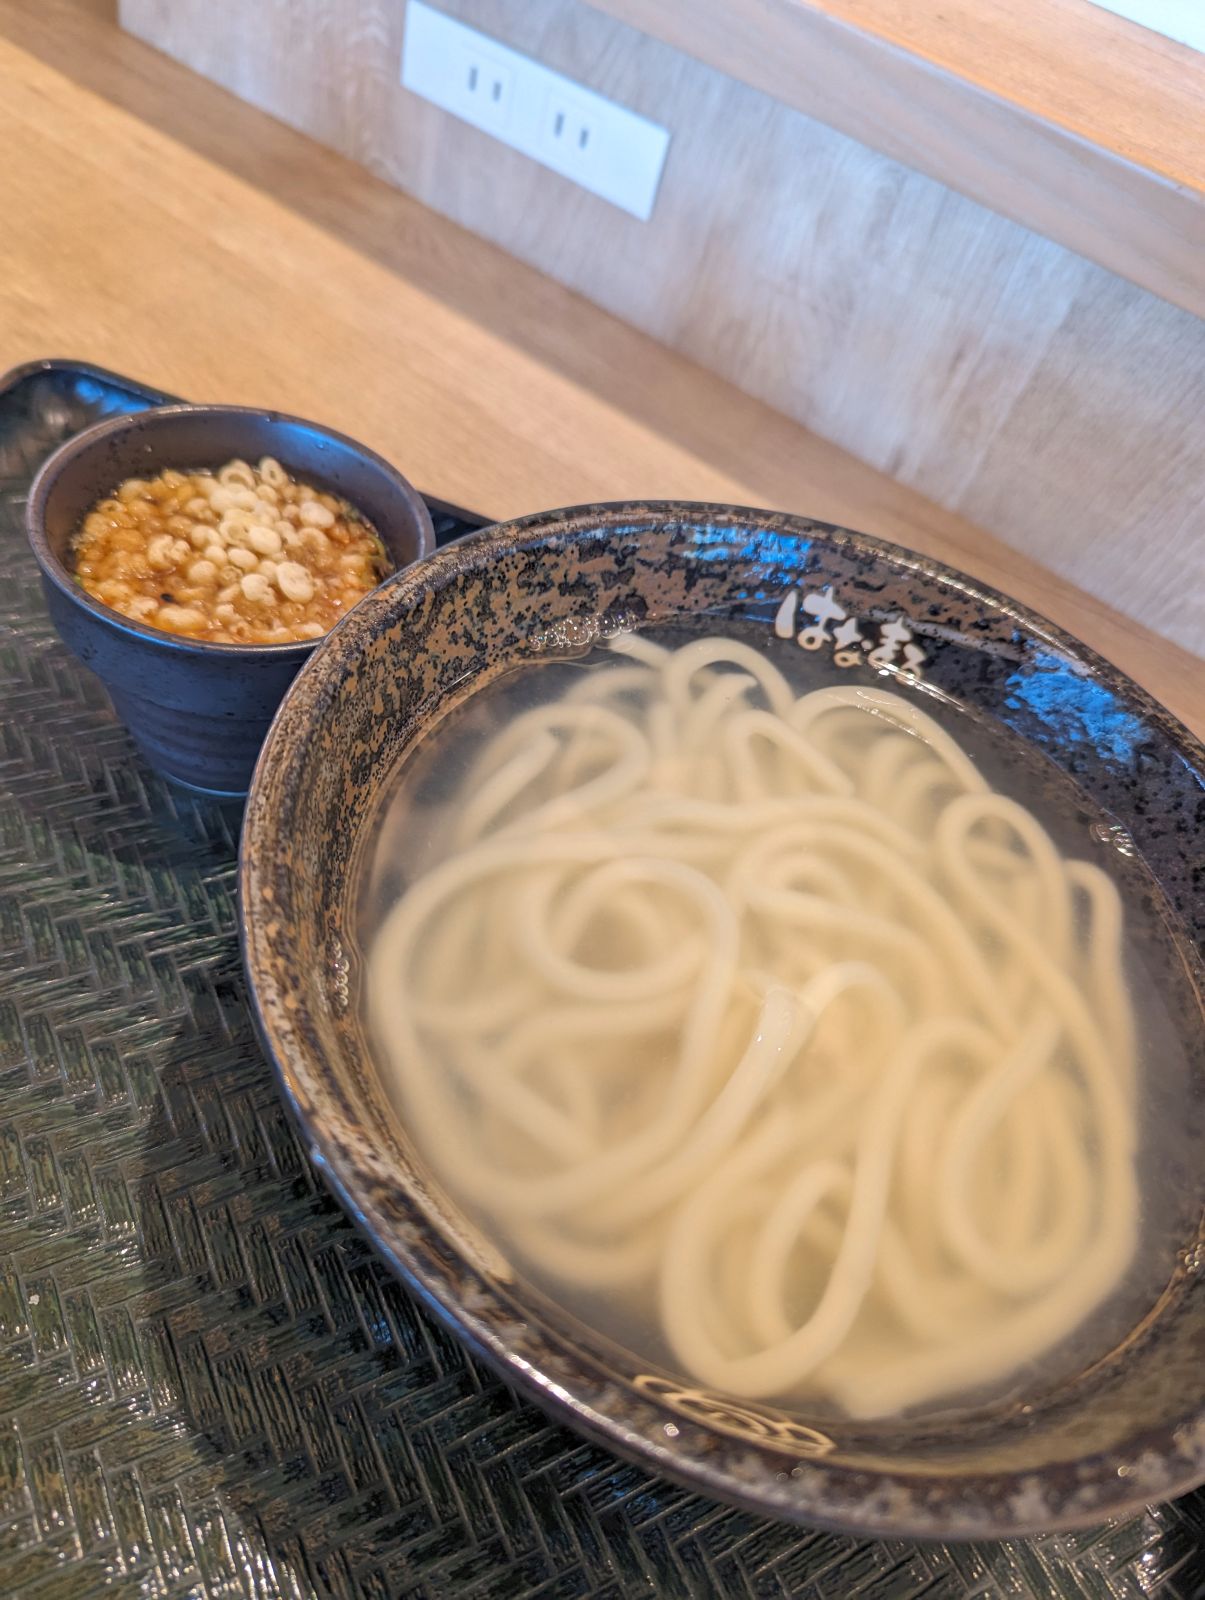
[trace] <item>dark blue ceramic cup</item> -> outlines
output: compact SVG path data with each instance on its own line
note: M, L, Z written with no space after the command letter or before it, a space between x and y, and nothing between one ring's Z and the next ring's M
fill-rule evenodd
M260 746L286 688L320 640L249 646L195 641L143 626L89 595L72 575L71 542L86 513L130 475L146 479L165 469L215 468L234 458L275 457L291 474L348 500L376 527L396 571L429 554L435 543L431 515L416 489L383 458L339 433L290 416L245 407L179 404L104 421L65 442L46 462L33 482L26 513L28 537L40 567L49 614L64 643L104 682L114 706L149 762L172 780L206 794L237 796L246 793Z

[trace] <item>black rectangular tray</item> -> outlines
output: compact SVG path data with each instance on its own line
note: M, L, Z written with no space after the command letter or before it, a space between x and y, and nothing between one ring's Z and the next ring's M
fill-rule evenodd
M238 808L176 792L143 764L95 680L67 654L49 627L20 518L31 475L53 446L99 417L161 403L170 397L91 366L44 361L0 378L0 1134L0 1594L22 1600L84 1600L101 1595L371 1600L666 1596L806 1597L811 1600L1205 1596L1205 1493L1098 1530L995 1545L866 1541L768 1523L657 1480L546 1420L468 1356L392 1278L326 1191L285 1111L251 1025L236 942L234 896ZM484 519L431 501L443 542Z

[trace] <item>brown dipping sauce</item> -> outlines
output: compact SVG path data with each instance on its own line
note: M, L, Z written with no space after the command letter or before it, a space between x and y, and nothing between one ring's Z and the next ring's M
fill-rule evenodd
M143 625L207 642L247 645L319 639L388 574L391 565L377 531L346 501L292 478L275 458L264 457L256 466L235 459L218 469L186 472L166 469L150 480L129 478L87 514L73 542L75 576L87 593Z

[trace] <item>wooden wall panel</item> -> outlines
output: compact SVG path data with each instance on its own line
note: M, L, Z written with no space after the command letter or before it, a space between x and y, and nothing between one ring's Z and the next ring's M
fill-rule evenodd
M1080 0L590 0L597 8L914 168L1192 312L1205 316L1205 143L1205 56Z
M397 85L405 8L391 0L121 0L122 21L136 33L283 119L351 155L421 199L870 462L969 518L1191 649L1205 652L1205 323L909 169L575 0L442 0L444 9L670 126L673 136L655 215L644 225L405 92Z

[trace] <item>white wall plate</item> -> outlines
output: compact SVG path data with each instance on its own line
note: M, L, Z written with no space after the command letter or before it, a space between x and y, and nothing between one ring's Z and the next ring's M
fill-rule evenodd
M418 0L408 0L400 82L404 87L644 221L651 215L670 137L664 128Z

